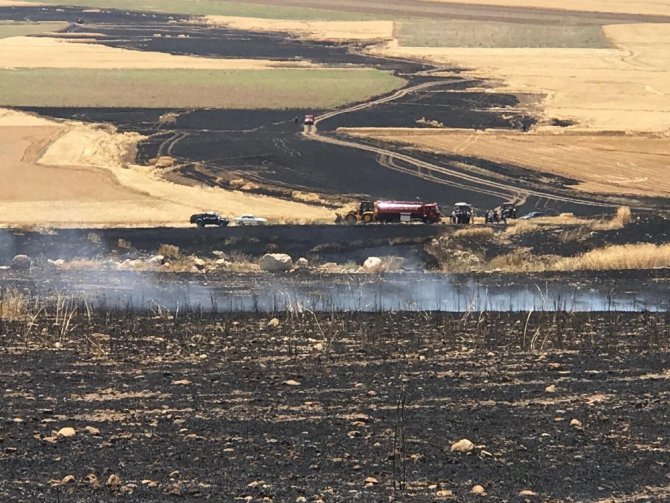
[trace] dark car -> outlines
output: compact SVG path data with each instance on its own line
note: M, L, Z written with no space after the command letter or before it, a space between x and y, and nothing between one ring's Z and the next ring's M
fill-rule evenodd
M533 212L531 212L527 214L520 217L520 219L524 219L522 220L537 218L547 216L547 214L543 212L537 211Z
M504 220L511 219L517 219L517 209L515 203L503 203L500 208L500 218Z
M212 212L205 212L201 213L192 215L190 219L190 223L195 224L199 227L204 227L207 225L216 225L220 227L224 227L229 224L229 220L225 217L221 217L218 213Z

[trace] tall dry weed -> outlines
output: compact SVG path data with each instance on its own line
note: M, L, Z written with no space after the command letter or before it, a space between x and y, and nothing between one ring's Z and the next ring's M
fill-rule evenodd
M168 258L178 258L180 255L180 249L178 246L169 244L161 244L158 250L158 254Z
M15 321L23 319L26 316L28 308L28 301L24 294L15 288L11 288L0 292L0 318L7 321Z
M505 229L505 233L509 235L513 235L536 231L538 229L538 225L534 223L527 220L518 220L511 224Z
M493 237L495 232L493 228L489 227L466 227L468 228L459 229L455 231L453 235L458 238L479 239L489 239Z
M591 227L592 230L598 231L613 230L620 229L632 222L632 213L629 207L625 206L621 206L617 208L615 215L609 220L595 222Z
M551 268L557 271L592 270L642 269L670 267L670 244L659 245L645 243L641 244L614 245L592 250L580 256L559 259Z

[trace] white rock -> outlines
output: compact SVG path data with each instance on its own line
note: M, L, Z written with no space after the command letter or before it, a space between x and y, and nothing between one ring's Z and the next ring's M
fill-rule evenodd
M274 253L270 254L266 254L260 259L259 263L261 270L272 272L287 271L292 268L293 263L292 259L289 255L281 253Z
M570 422L570 426L572 426L577 428L581 428L582 426L582 422L575 418L573 418Z
M220 258L216 260L215 263L217 267L227 268L231 266L233 264L232 263L224 258Z
M302 257L297 260L295 265L296 267L301 269L309 267L309 262L306 258Z
M57 268L59 268L63 266L65 262L63 259L58 259L54 260L50 259L47 259L47 263L51 266Z
M17 254L19 255L14 256L11 263L11 268L19 270L26 270L30 269L32 265L32 261L30 257L26 255L22 254Z
M378 273L383 272L384 266L382 260L378 257L368 257L363 264L363 268L365 272Z
M460 452L464 453L471 452L474 448L474 444L470 440L466 439L462 439L457 442L451 445L450 451L455 452Z
M545 388L545 392L550 393L555 393L557 389L555 385L551 384L553 385L550 385Z
M61 438L70 438L75 436L76 434L76 430L72 427L64 427L57 431L57 436Z
M192 261L193 265L197 268L199 269L203 269L205 267L206 263L203 259L198 257L194 257Z
M485 490L483 486L479 485L475 485L471 490L471 493L476 494L482 495L485 494Z
M534 491L526 489L519 492L519 496L526 497L538 496L536 495L538 494L534 492Z

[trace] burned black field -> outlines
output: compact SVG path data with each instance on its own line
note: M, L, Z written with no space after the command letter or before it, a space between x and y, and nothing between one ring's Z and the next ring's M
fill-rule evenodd
M338 127L441 127L480 130L492 128L526 131L536 124L544 95L489 92L493 84L484 80L464 79L459 68L435 68L410 61L368 55L361 43L341 43L304 40L279 33L257 33L214 27L179 16L105 10L93 12L75 8L57 9L49 7L0 7L0 19L63 20L72 23L66 31L77 37L79 31L100 33L95 43L135 50L213 57L308 61L321 66L341 65L390 71L407 81L405 92L394 98L360 103L336 111L313 110L308 102L303 109L267 110L224 110L23 108L50 117L112 123L122 131L136 131L148 137L139 144L137 162L146 165L159 156L169 156L176 162L162 174L171 181L239 189L241 179L250 192L291 199L295 190L320 194L332 204L371 198L431 200L446 208L458 201L468 201L480 210L514 199L522 203L522 211L572 212L579 215L598 214L624 204L636 209L667 208L666 200L581 194L570 188L576 181L537 173L522 167L456 155L435 155L402 146L353 138L337 132ZM306 112L319 116L318 134L303 135L301 120ZM169 115L173 120L160 119Z
M489 501L631 501L668 501L669 445L664 431L670 415L668 388L669 315L605 313L334 314L282 313L273 316L80 311L67 306L1 324L3 399L0 497L6 501L106 501L121 496L124 501L207 500L220 501L481 501L471 488L481 484ZM467 438L465 453L452 450L453 443Z

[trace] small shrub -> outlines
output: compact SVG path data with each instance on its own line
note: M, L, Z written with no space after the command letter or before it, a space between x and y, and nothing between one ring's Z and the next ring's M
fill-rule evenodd
M179 247L174 245L168 244L161 244L158 250L158 254L163 256L167 258L178 258L180 255L180 251Z

